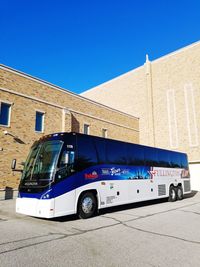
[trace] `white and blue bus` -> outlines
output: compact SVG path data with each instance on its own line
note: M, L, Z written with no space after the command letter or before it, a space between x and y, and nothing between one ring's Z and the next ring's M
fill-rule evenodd
M190 193L190 181L187 154L129 143L98 137L76 133L58 133L46 136L35 142L32 147L24 167L19 187L19 195L16 201L16 212L37 217L50 218L73 214L78 214L80 218L88 218L92 216L100 209L113 206L161 198L167 198L171 201L181 200L185 194Z

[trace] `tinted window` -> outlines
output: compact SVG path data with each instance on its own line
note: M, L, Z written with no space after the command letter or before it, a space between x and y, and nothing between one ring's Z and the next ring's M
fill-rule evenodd
M46 180L52 180L54 175L54 171L56 168L57 162L63 143L64 142L56 140L54 141L48 141L38 145L38 146L32 148L24 168L22 179L27 180L35 180L39 181Z
M157 157L158 159L157 166L162 167L167 167L165 168L169 167L167 168L171 167L171 163L170 152L165 150L159 149L157 149Z
M114 141L106 140L106 148L107 162L110 164L117 164L121 165L126 164L126 144L120 142Z
M174 168L180 168L181 166L181 154L176 152L171 152L170 155L170 159L171 167Z
M99 164L104 164L106 162L105 153L105 140L103 139L95 138L94 141L94 146L97 153L97 160Z
M36 116L35 127L35 131L39 132L43 132L44 115L44 113L36 111Z
M157 166L157 150L153 148L147 147L145 147L144 150L144 161L146 166Z
M60 161L58 165L58 169L56 175L56 181L58 181L69 176L75 172L74 167L75 152L73 151L68 151L64 150L61 155Z
M6 103L0 103L0 124L2 125L9 126L10 110L11 105Z
M76 170L80 170L79 171L89 167L97 164L97 156L96 151L93 140L90 136L77 136L77 143L78 155L76 163Z
M188 168L188 159L186 154L181 154L181 168L189 169Z
M144 165L144 148L142 146L136 145L127 144L127 154L128 164L131 165L135 165L137 166Z

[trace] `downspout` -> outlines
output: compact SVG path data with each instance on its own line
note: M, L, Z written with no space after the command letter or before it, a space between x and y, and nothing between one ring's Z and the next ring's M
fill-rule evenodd
M155 130L154 117L154 113L153 97L153 93L152 78L151 63L149 60L149 58L147 54L146 56L145 69L146 84L147 94L147 100L148 124L148 145L153 146L155 146Z

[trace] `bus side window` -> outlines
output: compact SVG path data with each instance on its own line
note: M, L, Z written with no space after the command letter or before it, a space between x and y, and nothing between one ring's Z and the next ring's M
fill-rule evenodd
M188 166L188 162L187 155L186 154L182 154L181 157L181 168L188 169L189 167Z
M181 160L180 153L174 152L170 152L171 167L174 168L181 168Z
M144 156L145 166L156 167L157 165L157 150L153 148L149 147L145 147L144 152Z
M68 151L64 150L61 156L60 162L58 166L58 170L56 174L56 180L60 180L69 176L73 173L74 173L74 164L75 152L73 151Z
M158 163L158 167L163 167L170 168L171 166L170 159L171 161L170 156L170 152L168 151L166 151L162 149L158 149L157 151Z
M96 150L94 144L94 140L88 136L80 135L82 136L77 136L77 150L78 152L76 160L76 165L75 169L78 171L80 171L92 166L97 165L97 155Z
M94 141L94 146L97 153L97 158L98 164L105 164L106 162L105 147L105 141L106 140L102 139L95 138Z
M106 155L108 164L126 165L127 163L127 159L126 144L125 144L121 142L106 140Z
M139 166L143 166L144 164L144 151L143 147L139 146L140 145L128 144L127 147L127 153L128 165Z

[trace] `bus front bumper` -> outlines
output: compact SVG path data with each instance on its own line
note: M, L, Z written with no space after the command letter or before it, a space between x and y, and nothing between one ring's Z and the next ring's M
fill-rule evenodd
M42 200L44 199L27 198L23 197L25 198L17 198L16 201L16 212L18 213L27 215L35 217L48 218L53 218L54 216L54 199L48 199Z

